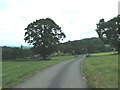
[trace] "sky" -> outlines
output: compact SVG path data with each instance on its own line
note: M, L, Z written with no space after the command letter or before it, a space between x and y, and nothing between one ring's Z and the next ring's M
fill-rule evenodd
M0 46L21 46L21 45L25 46L30 44L25 43L24 38L25 29L27 26L27 25L31 23L37 19L47 18L51 18L53 20L61 27L62 27L62 31L65 33L66 37L62 42L65 42L69 40L71 41L75 40L79 40L85 38L98 37L98 36L95 30L96 28L96 23L98 23L100 19L104 18L106 22L108 20L109 20L118 15L118 4L119 0L0 0L0 42Z

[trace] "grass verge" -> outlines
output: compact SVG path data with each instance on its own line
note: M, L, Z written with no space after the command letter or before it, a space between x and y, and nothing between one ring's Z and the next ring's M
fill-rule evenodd
M0 90L2 87L2 61L0 59Z
M83 69L84 71L85 76L87 80L87 82L90 88L118 88L118 55L111 55L108 53L102 53L103 55L96 53L97 54L93 54L85 60Z
M55 57L51 60L34 61L12 61L2 62L2 72L3 70L2 75L2 80L3 78L2 83L2 88L9 88L13 87L17 84L18 84L29 77L38 72L41 70L42 70L50 66L61 62L67 60L72 59L75 57L73 56L58 56L60 57Z

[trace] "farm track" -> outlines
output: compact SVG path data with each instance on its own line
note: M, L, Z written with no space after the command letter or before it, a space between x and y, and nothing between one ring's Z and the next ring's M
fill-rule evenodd
M78 58L66 61L60 63L51 67L50 67L47 69L38 73L34 76L26 80L22 83L21 84L16 86L15 88L87 88L86 82L83 80L82 76L81 72L82 74L81 68L80 70L80 66L82 62L82 61L85 57L86 56L82 56L78 57Z

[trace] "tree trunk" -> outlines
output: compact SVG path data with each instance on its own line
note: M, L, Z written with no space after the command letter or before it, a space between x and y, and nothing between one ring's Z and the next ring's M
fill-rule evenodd
M46 60L47 58L46 54L45 56L44 54L42 57L43 60Z

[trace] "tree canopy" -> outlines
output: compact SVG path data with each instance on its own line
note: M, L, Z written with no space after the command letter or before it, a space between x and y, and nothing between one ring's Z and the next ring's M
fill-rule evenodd
M34 46L33 49L36 53L40 54L43 59L47 59L48 56L56 50L56 46L60 43L60 39L64 39L66 37L64 33L62 31L60 26L55 23L52 19L48 18L44 19L41 19L34 21L27 26L27 28L25 28L26 32L25 33L25 39L24 37L25 42L26 42L33 45Z
M119 16L115 17L114 18L109 20L106 22L105 23L104 19L99 20L99 23L95 24L97 25L96 33L97 31L99 38L101 38L102 39L104 43L108 43L109 44L115 48L116 48L117 51L118 49L118 44L120 40L120 33L118 33L119 31L118 26L120 25L118 24L120 21Z

